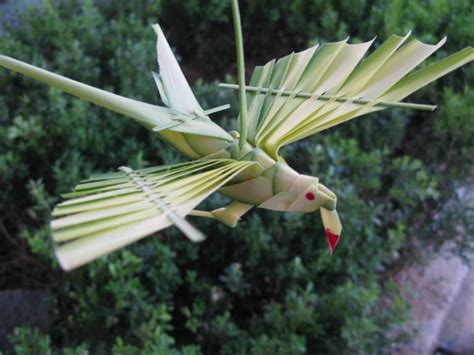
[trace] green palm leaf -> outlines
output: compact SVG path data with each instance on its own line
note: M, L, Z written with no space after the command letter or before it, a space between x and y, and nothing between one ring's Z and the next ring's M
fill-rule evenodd
M357 44L348 44L347 40L313 47L298 53L293 53L276 61L272 60L265 65L256 68L251 79L247 95L250 103L248 107L249 118L248 129L248 140L251 144L261 147L274 158L278 159L278 150L283 146L302 139L359 116L391 106L398 106L432 110L433 106L397 103L415 91L474 59L474 50L469 47L447 58L409 75L411 71L445 43L445 38L435 45L425 44L415 39L404 45L410 34L402 37L393 35L364 60L362 60L373 41Z
M254 163L231 160L216 159L214 160L197 161L176 165L150 168L134 171L129 168L121 168L121 172L95 176L80 183L72 194L67 195L68 199L57 206L53 213L54 218L51 224L54 240L58 245L56 252L59 261L64 269L69 270L82 265L110 252L170 226L175 224L191 241L199 241L203 239L202 234L186 221L183 217L190 213L198 204L241 172Z

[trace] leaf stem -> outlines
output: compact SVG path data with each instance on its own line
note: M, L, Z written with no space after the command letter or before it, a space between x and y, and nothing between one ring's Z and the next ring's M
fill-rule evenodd
M290 96L294 94L294 97L328 101L333 100L339 102L353 101L352 103L364 105L376 101L375 106L396 107L429 111L434 111L437 107L437 106L422 104L391 101L382 101L367 99L350 97L329 95L316 95L304 92L295 93L294 91L277 89L273 89L250 86L246 86L243 88L247 91L256 92L264 94L269 93L273 95ZM219 87L231 89L240 89L240 85L225 83L220 83Z
M246 141L248 124L246 96L245 87L245 70L244 57L243 40L240 16L238 0L231 0L232 11L236 45L237 65L238 72L239 106L240 115L239 118L239 134L240 132L239 145L241 149Z

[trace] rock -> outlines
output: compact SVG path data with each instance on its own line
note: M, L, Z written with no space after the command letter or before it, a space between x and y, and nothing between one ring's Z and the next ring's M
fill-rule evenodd
M435 355L443 355L441 354L450 355L470 355L474 354L474 333L466 334L458 336L449 340L444 343L437 346L433 353Z

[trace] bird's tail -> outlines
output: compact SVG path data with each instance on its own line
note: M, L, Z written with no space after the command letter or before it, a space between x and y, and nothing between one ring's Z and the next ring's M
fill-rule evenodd
M189 119L192 117L182 116L179 111L164 107L150 104L124 97L65 77L48 71L4 55L0 55L0 65L6 68L32 78L70 94L97 105L132 118L146 127L152 129L159 127L183 133L193 133L197 135L201 135L225 139L229 141L233 139L221 128L209 120Z

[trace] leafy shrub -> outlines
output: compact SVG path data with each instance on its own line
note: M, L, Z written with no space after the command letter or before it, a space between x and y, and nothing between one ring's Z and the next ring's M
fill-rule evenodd
M182 157L133 122L6 71L0 70L0 229L1 237L0 288L50 288L56 296L49 335L23 327L13 334L14 351L20 354L83 353L86 348L92 353L231 354L376 353L396 339L394 329L405 320L407 307L387 277L394 265L419 256L421 251L450 239L460 248L468 244L452 222L454 217L468 231L473 229L472 221L460 202L451 202L457 186L468 183L466 178L472 171L472 90L466 88L473 75L465 69L414 96L415 102L439 102L443 107L432 115L393 109L358 120L285 149L284 155L301 172L314 174L338 194L345 233L335 256L329 257L319 216L255 211L246 216L236 230L204 220L192 221L210 237L199 246L189 243L173 228L66 275L59 271L52 256L47 224L51 207L60 195L93 172L112 170L125 163L134 167L178 161ZM233 71L234 50L228 4L222 1L164 0L103 1L46 1L42 7L24 10L18 25L6 25L0 41L0 52L79 80L142 100L157 103L155 88L148 71L155 66L154 35L149 25L158 19L183 58L187 74L192 78L205 77L197 81L194 90L205 108L231 101L233 109L214 118L228 128L235 124L235 95L218 90L213 80L220 80ZM473 41L469 1L425 1L423 6L414 2L353 0L349 2L295 1L242 1L248 66L305 46L310 41L337 40L351 33L359 41L380 32L382 40L390 34L413 28L419 38L433 42L444 32L449 33L448 53ZM203 208L218 207L227 201L216 195Z

